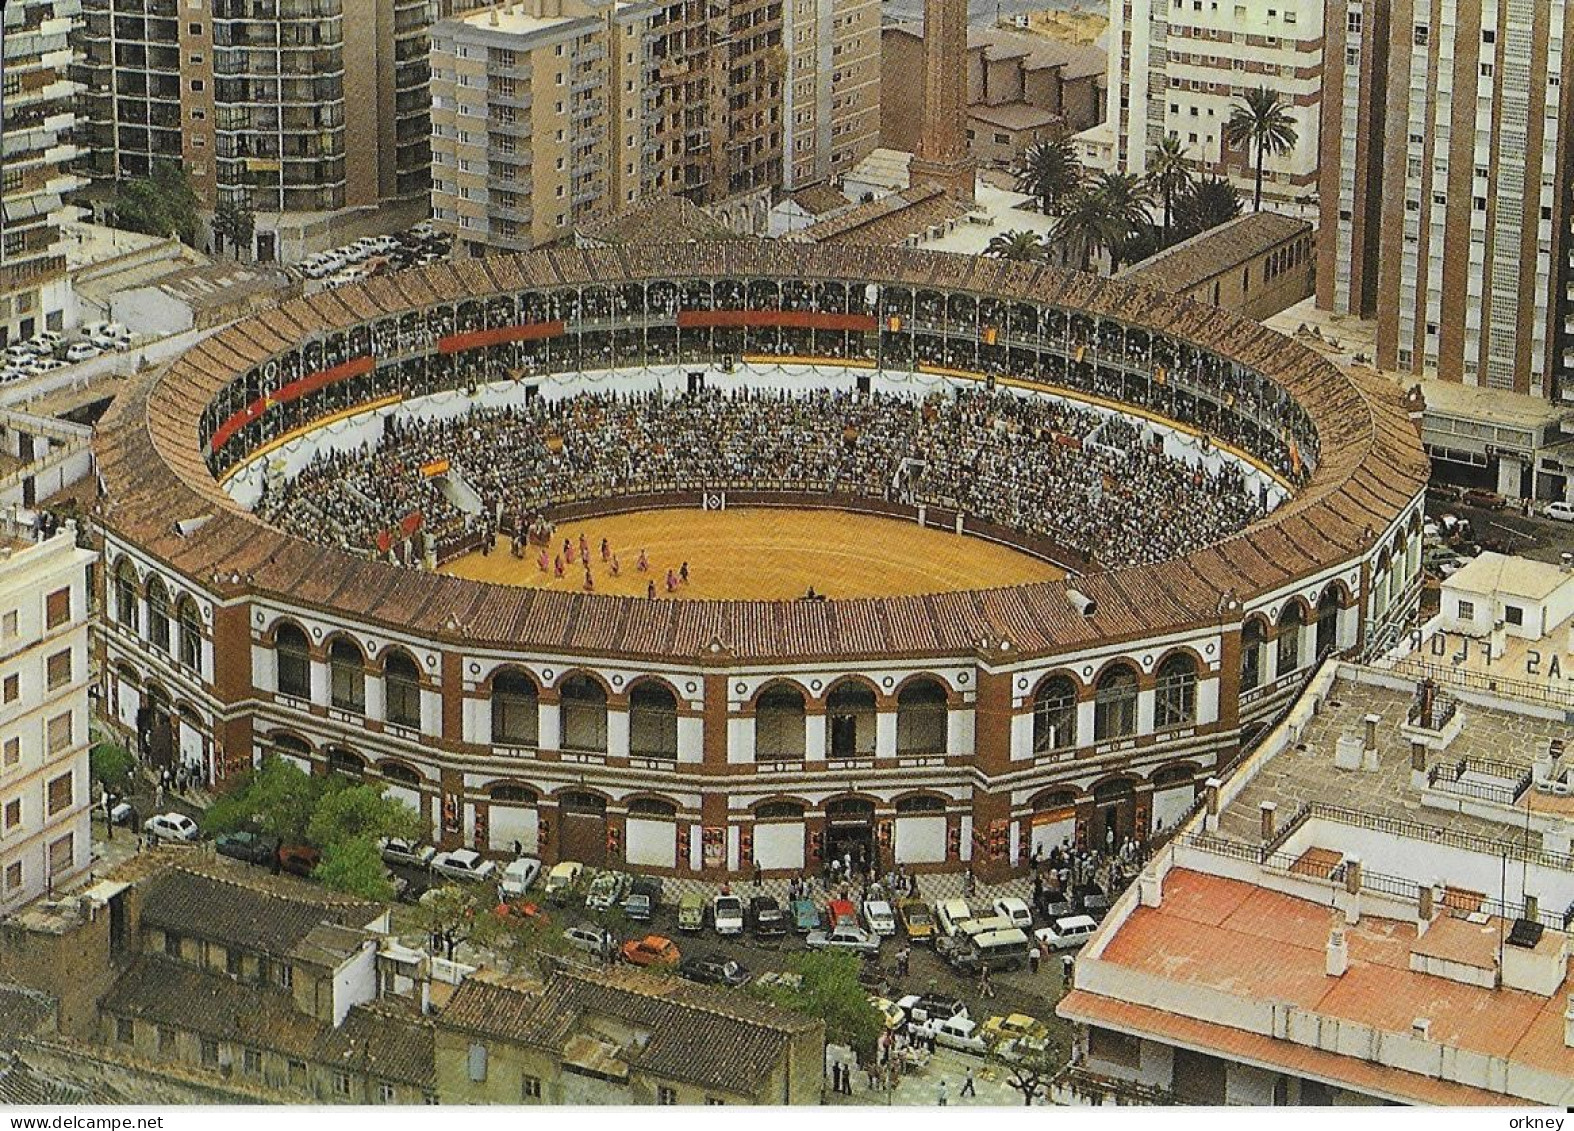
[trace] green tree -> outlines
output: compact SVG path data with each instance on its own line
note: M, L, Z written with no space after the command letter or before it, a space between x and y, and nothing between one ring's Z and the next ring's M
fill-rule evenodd
M988 1058L1008 1084L1022 1095L1025 1106L1031 1106L1038 1095L1047 1092L1052 1082L1069 1061L1069 1049L1061 1048L1057 1042L1050 1040L1040 1046L1024 1048L1010 1056L1002 1056L999 1048L991 1050Z
M1016 261L1039 261L1044 257L1045 248L1042 238L1035 232L1028 230L1013 230L998 234L991 238L984 251L984 255Z
M421 930L443 949L447 958L453 960L457 947L462 943L471 940L486 941L498 936L503 930L501 922L494 912L493 891L489 886L480 884L450 884L428 890L415 906L415 921Z
M1178 237L1182 239L1194 236L1235 218L1241 214L1242 204L1239 192L1234 185L1222 177L1210 176L1196 181L1176 202L1176 225Z
M394 898L394 888L375 842L366 837L354 837L326 846L321 862L313 872L314 877L328 887L374 901L387 902Z
M204 819L206 830L214 833L249 829L276 836L286 843L297 843L305 839L307 828L323 795L334 787L328 779L309 775L287 760L271 755L232 792L221 798L209 809Z
M305 830L306 840L326 850L354 841L364 841L367 845L384 836L418 839L425 831L417 812L401 801L383 796L374 785L357 785L330 790L318 798Z
M1068 136L1055 141L1038 143L1028 150L1020 163L1013 171L1017 184L1018 191L1032 194L1039 199L1041 211L1046 215L1057 214L1066 201L1078 190L1084 179L1084 171L1077 157L1075 148Z
M1077 192L1069 202L1051 236L1070 249L1085 271L1090 270L1094 253L1101 250L1110 256L1112 274L1126 258L1128 243L1151 226L1147 189L1139 179L1132 175L1106 172Z
M223 200L216 208L212 228L230 247L235 258L241 258L243 250L249 258L255 232L255 216L246 206L235 200Z
M1223 131L1225 142L1232 146L1255 145L1255 178L1254 211L1260 211L1265 158L1269 154L1278 155L1290 152L1298 142L1298 132L1287 106L1280 101L1278 94L1262 86L1244 94L1244 101L1233 106Z
M1162 246L1169 246L1172 226L1172 212L1175 198L1186 191L1193 179L1190 164L1178 134L1169 134L1162 139L1148 160L1148 169L1145 180L1147 188L1161 198L1163 206L1162 225Z
M826 1041L852 1047L862 1061L872 1061L884 1023L881 1016L870 1003L866 991L858 982L859 959L850 953L808 952L793 956L789 967L803 979L798 990L776 985L751 984L748 991L777 1006L822 1019L826 1026Z
M188 245L195 246L199 229L197 196L184 169L178 162L162 160L154 163L150 176L122 182L116 195L113 211L116 225L124 229L162 237L175 236Z
M131 755L124 747L112 742L100 742L90 750L90 776L108 792L123 794L130 784L134 762Z

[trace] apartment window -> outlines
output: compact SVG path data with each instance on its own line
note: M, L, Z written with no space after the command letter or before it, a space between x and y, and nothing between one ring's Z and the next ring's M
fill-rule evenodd
M278 971L278 981L280 986L287 989L292 988L293 984L293 968L290 964L284 963L279 966Z
M7 96L19 95L21 90L21 76L17 74L7 74L0 83L0 92Z
M1504 609L1504 619L1507 624L1517 626L1522 626L1524 621L1524 613L1522 607L1505 604Z
M540 1078L526 1075L522 1077L521 1088L521 1097L525 1100L539 1100L542 1095Z
M7 640L15 639L19 631L19 610L9 610L0 617L0 639Z
M3 750L3 759L0 763L6 770L20 764L20 737L13 737L5 740Z
M22 824L22 800L18 798L6 803L4 811L4 830L8 832Z
M194 92L203 92L205 89L205 81L200 79L194 79L190 81L190 89Z
M66 773L49 781L46 792L47 802L47 814L52 817L70 806L72 802L73 789L72 774Z
M168 957L179 959L181 955L181 940L179 935L167 930L164 934L163 945L164 954Z
M351 1091L351 1080L349 1074L340 1072L334 1074L333 1083L333 1091L336 1096L349 1096Z
M1484 63L1480 65L1480 76L1486 78L1492 78L1495 72L1493 63Z
M199 23L192 22L194 23L188 23L188 34L194 36L200 36L202 32L202 25Z
M1485 44L1491 44L1495 43L1495 31L1491 29L1484 29L1482 33L1482 42Z
M392 1084L385 1082L379 1082L377 1088L378 1102L386 1105L395 1103L395 1090Z
M73 740L72 714L68 711L49 720L46 727L46 753L51 755L61 752L70 746Z
M474 1042L469 1047L467 1061L468 1077L471 1082L485 1082L487 1075L487 1062L488 1058L486 1046L479 1042Z
M16 701L19 697L19 675L14 673L5 677L3 683L3 701L8 704Z
M129 1018L117 1018L115 1024L116 1040L121 1043L130 1044L134 1042L135 1034L135 1028L134 1021Z
M48 657L46 661L46 683L48 690L54 691L69 684L72 678L72 654L69 648Z
M677 1103L677 1096L675 1090L666 1086L657 1086L657 1104L663 1106L675 1106Z
M68 622L71 616L70 587L64 587L49 594L46 598L46 630L52 630L61 626Z
M5 873L5 890L9 892L14 891L22 887L24 879L22 862L18 861L7 866Z
M1426 25L1419 24L1414 26L1414 32L1413 41L1416 46L1425 46L1429 44L1429 27Z
M200 1042L200 1056L201 1064L206 1067L217 1067L219 1056L219 1047L217 1041L209 1038L202 1038Z
M48 863L51 875L56 875L68 871L74 864L74 835L69 833L51 842L48 848Z
M262 1053L257 1049L248 1047L243 1050L242 1066L245 1073L249 1075L260 1075L262 1071Z
M1475 615L1474 603L1470 601L1460 600L1457 605L1457 615L1460 620L1473 620Z

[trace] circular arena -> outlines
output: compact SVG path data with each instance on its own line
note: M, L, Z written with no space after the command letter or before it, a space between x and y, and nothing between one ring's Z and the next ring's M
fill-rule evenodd
M707 877L816 868L830 856L999 878L1062 842L1107 849L1173 825L1328 656L1376 649L1408 623L1419 596L1424 452L1394 388L1348 373L1263 327L1202 304L1048 267L895 250L747 244L560 249L432 267L299 299L224 329L117 401L96 440L105 500L103 702L156 763L180 762L217 784L270 753L373 782L421 811L437 843Z

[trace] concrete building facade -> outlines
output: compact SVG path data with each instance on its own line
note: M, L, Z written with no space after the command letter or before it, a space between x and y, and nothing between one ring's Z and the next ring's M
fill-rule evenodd
M37 544L13 534L0 549L0 914L7 913L77 878L90 864L88 735L89 703L88 633L90 590L88 570L96 555L77 547L75 524L68 524L52 538Z
M1318 305L1377 320L1377 365L1487 388L1550 397L1559 395L1568 300L1569 143L1566 129L1570 57L1563 5L1510 3L1488 6L1451 0L1425 7L1410 0L1341 2L1329 6L1320 199L1324 249L1319 258Z
M1295 203L1317 191L1323 57L1323 3L1319 0L1287 0L1270 8L1256 3L1189 0L1113 0L1110 7L1107 121L1114 129L1114 170L1140 176L1147 172L1147 156L1165 135L1177 135L1199 167L1225 174L1247 196L1254 190L1255 149L1227 146L1222 133L1231 111L1247 92L1262 86L1277 94L1294 121L1299 140L1288 153L1266 159L1263 191L1265 202Z
M71 53L67 33L80 8L79 0L28 0L6 6L3 13L3 59L0 63L3 161L0 165L0 345L24 340L45 329L60 330L76 316L59 243L58 219L63 196L78 186L78 179L66 168L78 153L71 139L74 117L71 101L75 88L68 75Z
M784 88L783 120L789 133L781 187L791 191L827 181L845 173L879 144L882 97L880 6L877 0L849 0L843 4L825 0L791 0L783 6L790 78Z

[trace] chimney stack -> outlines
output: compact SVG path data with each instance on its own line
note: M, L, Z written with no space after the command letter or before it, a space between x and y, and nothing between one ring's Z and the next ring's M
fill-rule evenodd
M915 153L909 167L910 187L933 184L958 201L971 206L975 198L975 162L967 141L966 83L967 79L967 0L924 0L924 21L922 125Z
M1362 886L1362 866L1358 856L1345 856L1345 889L1343 893L1336 893L1336 905L1341 907L1344 913L1346 923L1352 925L1359 923L1361 918Z
M1574 994L1570 994L1565 1014L1565 1046L1574 1050Z
M1335 927L1330 933L1326 948L1326 961L1325 970L1328 977L1340 977L1348 970L1348 942L1344 930ZM1573 995L1570 1002L1574 1002ZM1574 1011L1573 1004L1570 1011Z
M1222 782L1218 777L1211 777L1206 780L1205 787L1205 800L1204 831L1212 833L1217 831L1219 819L1219 793Z
M1353 894L1358 894L1362 886L1362 866L1359 856L1346 856L1345 888L1347 892Z
M1412 740L1410 766L1412 771L1426 772L1426 760L1427 746L1422 740Z
M1277 804L1271 801L1263 801L1260 806L1261 839L1266 843L1272 840L1276 831L1276 814Z
M1413 1020L1412 1025L1412 1034L1416 1039L1424 1041L1429 1040L1430 1026L1430 1018L1418 1017Z
M1436 917L1437 890L1440 886L1436 881L1418 885L1417 894L1417 906L1418 936L1424 934Z
M1527 920L1536 921L1539 917L1539 898L1533 894L1526 893L1524 897L1524 905L1523 918Z
M1382 718L1379 714L1371 713L1364 716L1364 751L1375 751L1377 744L1377 727Z
M1567 552L1560 553L1561 572L1566 574L1574 571L1574 554Z

